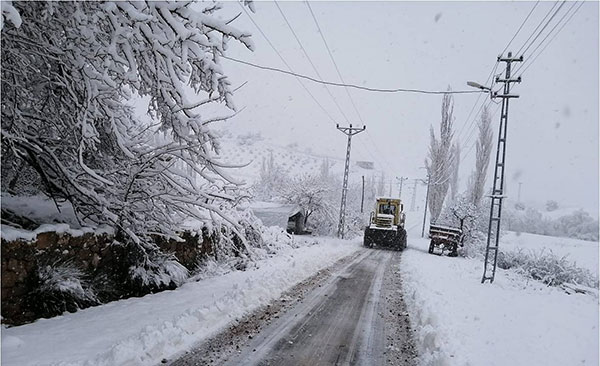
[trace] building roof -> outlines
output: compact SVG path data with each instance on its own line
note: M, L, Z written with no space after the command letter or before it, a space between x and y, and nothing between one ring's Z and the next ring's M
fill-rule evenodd
M269 202L255 201L250 204L250 208L254 213L262 222L266 226L278 226L286 230L287 228L288 219L300 212L303 212L302 208L296 204L286 204Z

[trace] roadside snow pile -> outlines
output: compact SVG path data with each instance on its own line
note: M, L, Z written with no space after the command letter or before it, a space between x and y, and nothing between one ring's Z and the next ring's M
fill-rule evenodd
M42 319L27 325L2 329L2 365L142 365L157 364L164 358L169 358L214 334L236 319L277 298L285 291L319 270L360 249L359 241L345 241L328 238L309 238L300 248L285 247L275 256L255 261L255 265L245 271L233 271L223 275L185 284L176 290L118 301L49 319Z
M450 366L455 365L510 365L514 366L545 365L598 365L598 296L575 293L570 295L560 288L549 287L538 281L529 280L513 271L498 269L494 284L481 284L482 266L481 260L435 256L427 253L428 240L411 238L409 242L409 248L403 254L400 267L403 277L403 287L417 346L420 354L420 365Z

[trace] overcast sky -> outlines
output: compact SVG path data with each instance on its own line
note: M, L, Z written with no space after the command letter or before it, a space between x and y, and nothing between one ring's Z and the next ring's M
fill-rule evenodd
M494 67L497 55L502 52L536 2L339 2L310 2L345 82L379 88L410 88L432 90L467 90L466 82L471 80L483 83ZM522 74L523 82L513 89L521 98L511 101L507 147L507 193L514 198L520 181L523 199L543 202L552 198L565 205L577 205L593 211L598 211L598 2L587 2L526 71ZM235 93L235 104L246 109L228 123L228 127L241 132L261 132L263 136L283 145L296 142L312 151L342 158L345 153L346 137L335 128L335 122L342 124L367 125L367 131L353 138L352 159L373 161L390 176L422 177L431 124L438 129L440 118L441 96L403 93L389 94L350 90L360 116L356 113L344 88L329 87L347 117L342 115L323 86L306 81L305 85L327 111L334 121L317 105L294 77L255 69L224 60L224 67L234 84L249 83ZM274 3L257 1L252 17L294 71L314 77L315 73ZM339 82L339 78L305 2L280 2L279 4L323 79ZM456 134L464 153L471 150L461 163L461 183L464 188L474 162L472 119L466 119L479 94L454 95ZM243 11L234 25L252 33L256 48L253 53L231 42L227 55L263 65L286 69L284 64ZM508 49L517 52L555 3L540 2ZM568 1L546 29L550 29L574 4ZM231 2L225 5L227 15L242 12L238 4ZM523 57L531 59L538 53L531 54L536 45L545 37L545 32ZM500 112L493 116L493 127L496 134ZM482 95L475 109L486 99ZM502 71L504 65L500 64L496 72Z

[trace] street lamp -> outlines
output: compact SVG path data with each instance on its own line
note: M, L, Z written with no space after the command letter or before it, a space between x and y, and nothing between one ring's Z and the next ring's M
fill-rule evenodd
M473 81L467 81L467 85L481 90L489 92L490 96L490 98L495 98L497 93L492 91L492 89L490 88Z
M476 82L472 81L467 81L467 85L472 87L480 89L485 90L491 91L491 88L484 86Z

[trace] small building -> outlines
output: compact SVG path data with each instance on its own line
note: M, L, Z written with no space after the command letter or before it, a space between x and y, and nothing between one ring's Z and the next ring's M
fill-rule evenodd
M306 214L304 210L299 205L257 201L250 204L250 208L254 213L262 222L266 226L278 226L290 233L295 234L301 234L305 233L304 223Z

